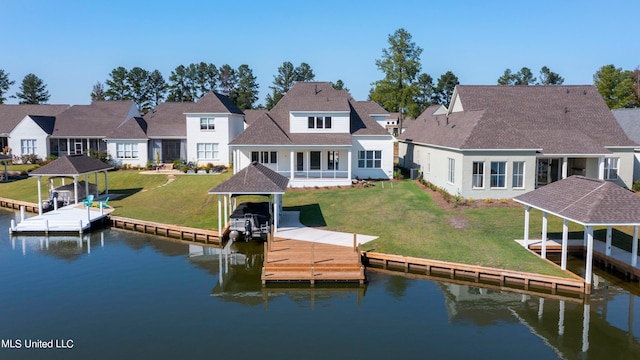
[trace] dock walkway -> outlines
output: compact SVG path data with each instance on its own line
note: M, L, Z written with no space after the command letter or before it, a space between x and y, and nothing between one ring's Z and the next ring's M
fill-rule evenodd
M265 243L265 254L261 279L264 285L270 282L282 282L286 281L309 282L312 286L317 282L355 282L363 285L365 278L365 273L358 244L373 240L375 236L330 231L307 227L300 223L298 211L286 211L281 218L278 230L275 234L274 238Z

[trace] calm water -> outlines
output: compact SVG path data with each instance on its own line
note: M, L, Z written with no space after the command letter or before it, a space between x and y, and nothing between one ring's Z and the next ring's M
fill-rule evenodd
M351 359L416 358L455 359L619 359L640 358L640 298L605 275L598 276L598 287L587 303L492 291L485 289L368 271L370 282L365 288L337 287L262 287L259 279L262 259L262 246L255 244L235 244L226 251L179 244L162 239L109 229L86 236L82 242L75 238L8 237L9 220L19 215L0 210L0 340L0 359L57 358L71 359L152 358L176 358ZM54 349L33 348L39 341L54 344Z

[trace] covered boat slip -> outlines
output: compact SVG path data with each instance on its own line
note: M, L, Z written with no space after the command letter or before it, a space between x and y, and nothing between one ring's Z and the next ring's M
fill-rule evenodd
M36 176L38 185L38 216L25 218L23 208L21 211L20 224L11 223L10 233L81 233L90 230L92 226L108 222L108 217L103 205L108 195L108 188L107 171L113 168L109 165L85 155L70 155L59 158L31 172L29 176ZM55 178L73 178L73 184L65 184L58 188L52 189L49 199L43 201L41 186L43 177L49 177L52 185ZM101 197L98 191L98 176L100 172L104 173L105 185L105 194ZM45 202L55 210L46 213L42 212ZM82 194L86 197L92 196L86 203L78 205ZM95 174L95 184L89 184L89 174ZM82 175L85 179L84 184L78 180ZM58 208L58 204L67 205ZM81 185L84 189L80 190Z
M524 238L521 242L525 248L530 249L532 245L540 248L541 257L547 258L548 247L558 243L548 241L548 213L563 219L561 247L561 268L566 271L569 242L568 235L568 221L584 226L584 238L576 243L586 249L585 259L585 274L586 292L589 293L593 277L593 265L594 251L600 259L610 264L618 263L618 267L625 268L636 277L638 273L638 230L640 226L640 196L611 182L578 176L572 176L514 198L515 201L525 205ZM630 226L634 228L630 254L627 250L612 247L612 230L614 226ZM529 238L529 221L531 207L542 211L542 223L541 240L533 244ZM594 240L594 227L606 227L605 241Z

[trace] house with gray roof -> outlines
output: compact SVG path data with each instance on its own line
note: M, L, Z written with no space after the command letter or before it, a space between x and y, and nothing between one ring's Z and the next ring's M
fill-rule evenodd
M400 166L422 169L423 178L453 194L475 199L494 198L511 198L552 182L575 175L610 181L630 189L633 180L634 150L638 145L626 135L594 86L469 86L457 85L446 112L427 109L398 137Z
M32 105L0 104L0 153L11 154L17 161L23 153L37 153L44 156L47 152L47 144L46 137L40 136L47 131L51 131L52 122L51 118L59 114L69 108L69 105ZM21 123L29 123L33 125L33 128L25 129L26 137L16 136L11 136L13 131ZM12 135L19 135L15 133Z
M627 136L633 141L640 144L640 108L624 108L620 109L616 109L611 111ZM635 149L635 158L633 180L634 182L640 179L640 146Z
M58 156L104 152L110 155L115 165L145 166L149 162L157 161L170 163L178 159L204 164L228 165L231 161L227 143L244 130L244 115L227 96L210 92L196 102L166 103L159 104L154 110L142 117L133 101L97 101L87 105L0 105L0 130L15 159L19 160L21 155L34 154L42 159L52 156Z
M255 161L288 178L290 187L349 185L354 178L367 179L391 179L393 175L393 136L377 123L376 116L383 116L381 108L365 102L355 101L347 91L334 89L329 82L297 82L270 111L259 115L246 129L229 143L234 159L234 172L237 172Z

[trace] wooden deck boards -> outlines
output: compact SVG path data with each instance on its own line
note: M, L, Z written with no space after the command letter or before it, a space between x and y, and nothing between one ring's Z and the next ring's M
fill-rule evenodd
M279 238L275 238L265 244L265 257L261 279L262 283L284 281L299 281L313 284L317 281L325 281L330 282L343 281L363 283L365 279L364 268L361 263L359 252L350 247L324 244L305 241Z

